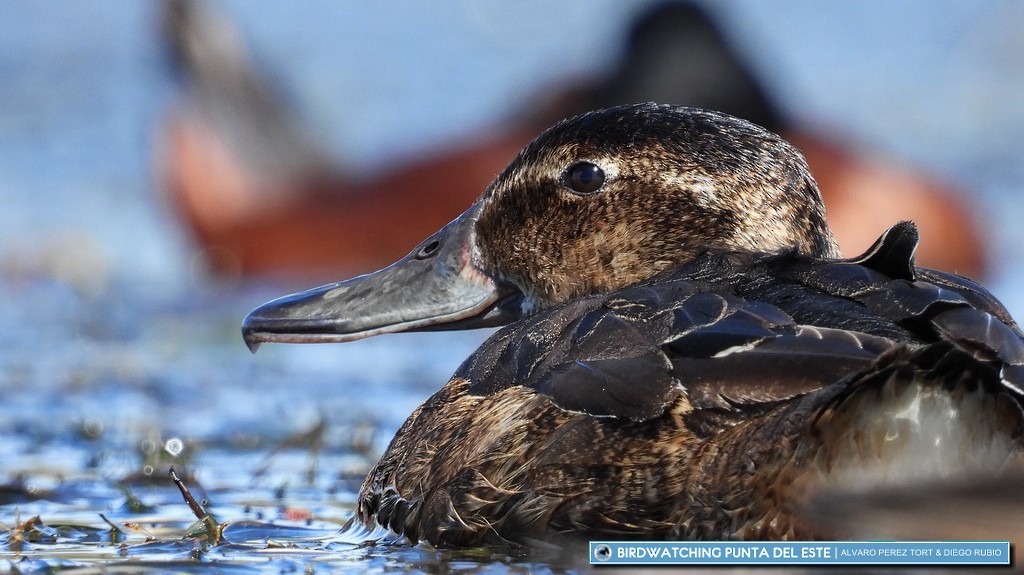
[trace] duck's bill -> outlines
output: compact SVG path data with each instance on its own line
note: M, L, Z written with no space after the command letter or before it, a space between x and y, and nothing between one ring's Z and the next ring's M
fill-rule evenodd
M263 342L307 343L344 342L391 332L478 328L501 325L519 317L521 298L517 291L500 283L474 265L472 255L472 230L475 212L470 210L425 241L406 257L380 271L276 299L253 310L243 321L243 337L252 352Z

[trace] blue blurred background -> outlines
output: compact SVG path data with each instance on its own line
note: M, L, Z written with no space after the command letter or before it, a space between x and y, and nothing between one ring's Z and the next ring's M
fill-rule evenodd
M159 4L129 1L44 2L15 0L0 4L0 258L7 268L57 274L100 285L112 279L170 293L195 281L190 245L155 187L151 160L163 112L178 94L157 34ZM1013 286L1021 279L1018 234L1024 171L1024 4L1011 0L985 2L915 0L839 3L732 0L714 3L713 11L788 114L801 123L828 127L868 150L905 159L970 186L996 252L995 291L1021 312ZM245 39L264 68L273 72L306 122L345 164L368 171L484 128L522 108L532 95L553 84L606 72L619 48L623 32L646 2L389 2L369 8L362 2L309 1L272 2L217 1L216 6L239 24Z

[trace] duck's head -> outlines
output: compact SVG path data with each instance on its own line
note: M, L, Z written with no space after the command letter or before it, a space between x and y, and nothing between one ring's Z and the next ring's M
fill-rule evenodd
M825 221L821 197L800 153L779 137L751 123L719 113L676 106L638 104L591 112L556 124L527 146L465 213L420 244L405 258L378 272L277 299L249 313L242 330L251 348L265 341L302 342L346 341L388 332L435 329L453 329L499 325L539 309L583 295L617 289L684 263L708 247L751 252L794 251L823 258L838 257L837 245Z

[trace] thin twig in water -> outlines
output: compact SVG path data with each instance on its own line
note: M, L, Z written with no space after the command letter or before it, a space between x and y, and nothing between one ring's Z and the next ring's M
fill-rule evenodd
M199 503L193 497L187 487L179 477L175 471L174 467L172 465L169 471L171 478L182 494L185 501L197 519L202 520L208 515Z
M203 508L194 498L185 484L178 476L175 471L172 465L169 472L172 480L178 488L190 509L193 513L204 525L211 540L214 545L218 545L220 541L221 527L213 517L207 512Z
M103 513L99 513L99 515L104 522L111 527L112 530L119 533L123 533L122 529L108 519Z

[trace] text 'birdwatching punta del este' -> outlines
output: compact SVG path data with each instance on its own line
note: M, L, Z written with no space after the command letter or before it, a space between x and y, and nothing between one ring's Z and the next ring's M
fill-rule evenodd
M759 564L904 564L967 565L971 564L1004 565L1009 563L1009 541L978 541L956 542L922 541L896 542L890 541L860 542L643 542L590 542L590 564Z

